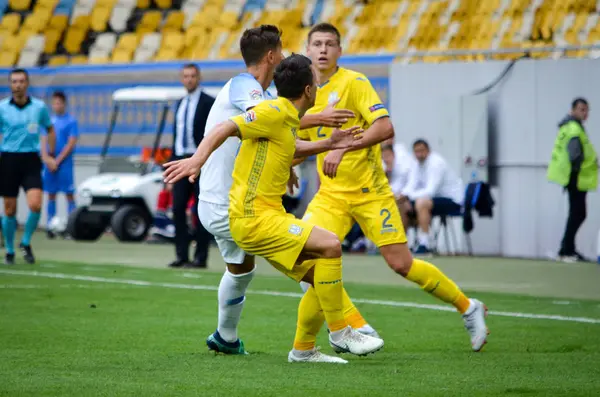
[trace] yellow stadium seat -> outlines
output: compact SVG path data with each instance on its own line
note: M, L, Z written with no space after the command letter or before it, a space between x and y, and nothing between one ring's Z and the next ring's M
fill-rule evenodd
M99 7L95 7L93 11L91 17L91 25L90 27L92 31L97 32L102 32L106 31L108 21L111 16L112 11L112 7L110 8L107 6L103 6Z
M89 59L89 63L92 64L109 64L110 62L110 58L106 56L97 56L95 57L90 57Z
M122 64L130 63L132 60L132 53L131 51L123 50L119 50L121 49L113 51L113 52L111 60L112 63L124 63Z
M11 9L15 11L26 11L30 9L31 4L31 0L9 0L8 4Z
M120 35L114 50L122 50L132 52L136 49L139 42L139 36L133 33L125 33Z
M159 11L146 11L143 15L141 19L136 28L136 33L141 34L149 33L151 32L155 32L160 24L162 17L162 13Z
M15 62L17 61L18 53L18 52L10 50L4 50L0 51L0 67L10 67L14 66Z
M54 55L48 62L48 66L63 66L68 64L69 60L67 56L63 55Z
M165 33L168 32L174 31L178 32L182 30L185 18L183 12L179 11L172 11L167 17L165 21L161 30Z
M136 7L140 9L148 9L150 6L150 0L137 0L137 2Z
M90 25L90 16L86 15L81 15L77 17L76 17L74 21L71 23L70 28L76 28L87 31L89 29Z
M33 31L37 33L44 30L48 22L50 15L48 14L37 12L35 12L28 15L23 22L22 29L25 29Z
M66 15L53 15L50 20L48 24L48 29L57 30L55 31L63 32L66 28L68 25L68 16Z
M87 64L88 62L88 60L87 56L83 55L75 55L70 58L70 64L77 65Z
M10 14L5 14L0 25L0 29L11 33L15 33L18 29L20 25L21 21L21 17L19 14L15 13L8 13Z
M57 30L48 30L45 34L45 43L44 54L53 54L56 52L58 44L63 33Z
M55 10L54 9L59 2L59 0L38 0L36 3L36 10L38 7L42 8L46 8L51 10Z
M168 9L172 8L172 0L155 0L155 2L156 6L160 9Z
M75 54L79 53L81 49L81 45L86 36L86 31L76 28L72 27L67 30L63 44L66 51L70 54Z

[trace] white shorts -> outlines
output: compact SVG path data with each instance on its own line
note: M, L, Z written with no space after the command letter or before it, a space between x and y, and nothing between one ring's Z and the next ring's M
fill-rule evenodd
M205 229L214 236L221 254L225 262L229 264L242 264L246 253L240 248L237 245L232 238L230 231L228 210L228 206L203 201L199 200L198 205L198 215L201 222Z

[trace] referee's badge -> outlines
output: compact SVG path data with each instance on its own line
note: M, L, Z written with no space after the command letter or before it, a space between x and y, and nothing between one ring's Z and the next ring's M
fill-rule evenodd
M38 124L36 123L30 123L27 128L29 133L32 134L34 134L38 133L39 129Z

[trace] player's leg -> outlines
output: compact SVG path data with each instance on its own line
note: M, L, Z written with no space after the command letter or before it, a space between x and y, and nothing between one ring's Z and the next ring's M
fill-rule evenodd
M341 243L336 235L315 225L311 231L298 258L298 261L314 258L319 259L314 264L313 287L329 329L330 330L329 339L331 345L338 352L346 352L359 355L363 355L375 352L383 347L383 340L362 334L349 326L344 315L343 304L344 289L342 279L342 256ZM308 266L304 262L301 267Z
M303 220L327 230L333 233L341 240L346 236L354 224L354 220L349 214L347 202L319 193L318 192L309 205L303 217ZM378 337L377 333L367 322L353 303L344 288L343 295L343 307L345 319L350 326L365 334ZM307 282L301 282L302 289L306 292L310 286Z
M344 359L323 354L316 347L316 342L317 336L325 320L324 315L314 288L312 285L314 282L314 267L302 278L308 287L299 304L298 313L297 327L293 345L293 349L288 353L288 362L316 362L339 363L348 363Z
M471 336L471 342L474 350L479 351L486 342L487 330L485 323L486 310L484 305L477 300L466 297L456 284L439 269L431 263L413 257L407 245L404 230L396 204L393 198L379 198L375 197L353 208L353 213L367 235L379 248L382 255L391 269L400 275L417 284L425 291L445 302L453 305L463 316L467 329Z
M42 179L41 175L42 169L42 163L40 158L37 154L33 154L24 161L23 167L27 171L22 181L22 186L26 193L27 203L30 210L25 224L24 231L21 240L20 247L26 262L31 264L35 263L35 259L31 245L31 239L33 234L37 228L41 215L42 202L43 198L42 187Z
M46 206L47 212L47 234L48 238L54 238L55 236L54 232L50 228L50 224L52 220L56 215L56 196L59 189L58 178L58 174L50 172L45 166L42 175L42 182L44 190L48 195Z
M22 175L22 168L19 167L17 157L14 153L3 153L0 157L0 191L4 204L4 215L2 218L2 229L6 252L5 257L5 262L8 266L14 264L15 254L14 242L17 225L16 217L17 201Z
M61 186L60 190L65 194L67 201L67 212L69 216L75 209L76 207L74 196L75 189L74 176L73 165L64 164L63 167L65 168L61 168L60 183Z
M246 298L246 290L254 275L255 265L254 257L245 253L233 240L229 228L228 207L201 201L198 204L198 216L205 229L214 236L221 254L226 264L226 270L222 277L218 289L218 321L217 330L207 338L207 344L210 350L228 354L245 354L244 344L238 337L237 329Z

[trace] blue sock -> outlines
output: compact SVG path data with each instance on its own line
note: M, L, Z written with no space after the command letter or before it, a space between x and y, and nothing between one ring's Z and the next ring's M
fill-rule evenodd
M71 214L76 207L76 204L74 200L69 200L68 203L68 214Z
M8 254L14 254L14 238L17 224L15 216L2 216L2 230L4 237L6 252Z
M21 242L22 245L29 246L30 244L31 238L37 227L41 214L40 212L30 212L25 225L25 230Z
M56 215L56 200L48 200L47 205L47 225L49 226L51 221Z

